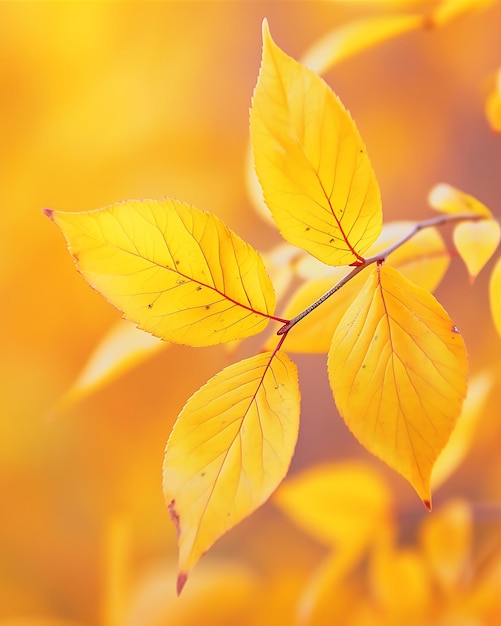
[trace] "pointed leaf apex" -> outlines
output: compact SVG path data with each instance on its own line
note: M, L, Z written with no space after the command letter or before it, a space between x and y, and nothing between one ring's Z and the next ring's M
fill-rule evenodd
M427 510L430 512L432 511L432 505L431 500L423 500L423 503Z
M186 583L188 576L189 575L185 572L180 572L178 575L177 579L176 590L178 596L180 595Z
M270 36L270 33L267 17L263 18L262 27L262 29L263 41L265 38Z
M54 217L53 216L54 212L52 209L44 208L43 207L42 212L53 221Z

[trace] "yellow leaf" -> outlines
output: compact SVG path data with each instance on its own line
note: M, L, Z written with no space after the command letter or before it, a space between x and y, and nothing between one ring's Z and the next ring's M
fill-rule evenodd
M381 623L390 624L423 624L427 622L423 618L428 612L432 598L432 591L424 557L417 550L409 548L396 549L392 546L386 546L376 551L370 563L369 575L370 585L370 592L378 606L380 615L388 617Z
M501 69L499 69L497 73L495 86L489 94L486 101L486 116L493 131L501 132Z
M492 218L492 214L489 209L475 198L448 184L441 183L435 186L431 191L428 198L430 205L435 209L443 213L450 214L454 214L469 213L488 218Z
M423 25L423 17L418 15L399 15L397 16L373 17L361 19L341 26L318 41L306 52L302 59L302 63L316 72L322 74L337 63L355 54L381 42L418 28Z
M263 60L257 85L254 94L251 115L251 135L256 169L264 194L265 200L285 239L304 249L323 262L332 265L347 265L361 261L362 255L381 232L382 213L379 188L362 140L349 114L336 96L322 79L287 55L273 42L265 20L263 24Z
M275 494L273 500L299 527L319 541L342 552L359 555L388 523L391 509L391 496L385 483L374 469L359 462L347 461L334 464L327 464L314 467L288 479Z
M456 585L462 581L470 566L469 560L471 556L473 533L473 527L472 512L469 506L463 501L450 501L434 515L424 521L420 529L420 538L427 560L431 567L435 578L446 591L452 590Z
M179 566L178 591L182 588L190 569L215 541L266 501L284 477L291 461L298 433L300 399L296 367L286 354L267 352L226 367L190 398L179 416L168 441L164 463L164 492L171 516L177 527L179 547Z
M474 223L470 222L464 222L457 225L454 230L453 235L454 243L459 254L465 263L472 281L473 281L484 266L491 258L498 246L501 236L501 227L497 221L491 219Z
M472 13L488 7L493 4L495 0L443 0L436 9L433 10L428 17L429 22L434 26L443 26L451 21L469 13Z
M497 261L492 272L489 283L489 293L491 310L495 327L499 335L501 336L501 256Z
M57 404L58 409L65 408L112 381L122 374L140 363L168 344L153 336L141 330L126 320L119 320L102 339L95 348L75 381Z
M328 357L329 378L339 412L353 433L365 447L405 477L412 484L427 507L431 508L430 481L431 471L437 457L449 438L459 414L466 391L467 357L463 339L445 311L430 293L411 283L394 269L383 265L372 271L366 283L335 331Z
M455 471L470 450L477 425L481 417L489 394L494 384L493 377L488 371L477 375L469 382L467 394L460 416L449 440L437 459L432 471L431 484L434 490L444 483Z
M163 201L133 201L115 204L97 211L73 213L46 211L63 232L80 271L92 286L142 329L168 341L195 346L207 346L243 338L258 333L266 327L275 306L274 291L259 254L225 226L217 217L170 198Z

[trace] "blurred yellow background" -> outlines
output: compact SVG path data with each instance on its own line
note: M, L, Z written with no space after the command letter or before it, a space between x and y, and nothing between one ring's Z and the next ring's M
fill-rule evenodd
M269 503L218 543L193 573L180 602L174 599L176 548L174 531L163 502L161 484L162 453L174 419L191 393L235 357L220 349L168 348L74 407L54 416L52 409L79 372L96 343L120 316L76 272L60 234L40 209L88 210L126 199L172 196L214 213L258 249L265 252L281 240L277 232L260 218L249 199L245 178L249 107L260 64L262 18L267 17L275 41L296 59L332 28L366 15L383 15L398 11L397 2L178 2L1 3L0 8L0 296L1 300L0 443L0 624L278 624L294 624L297 599L324 552ZM355 118L381 185L385 220L423 218L431 215L425 198L433 185L444 180L477 197L500 218L501 178L500 137L489 128L483 108L501 58L501 4L438 28L416 31L376 46L331 69L325 77ZM500 345L488 312L487 287L490 263L472 287L457 258L437 295L462 332L469 347L472 374L485 369L497 376L468 458L435 497L436 506L456 496L478 504L477 538L499 532L499 506L501 479L499 406L501 401ZM397 502L402 538L411 541L426 512L410 487L365 452L347 432L337 414L328 385L324 355L292 356L299 365L302 394L302 426L291 474L322 460L362 459L385 477ZM406 2L404 11L423 10L434 3ZM140 608L158 605L160 620ZM240 355L252 354L258 343L250 344ZM20 618L45 618L47 622L24 621ZM219 591L203 588L207 580Z

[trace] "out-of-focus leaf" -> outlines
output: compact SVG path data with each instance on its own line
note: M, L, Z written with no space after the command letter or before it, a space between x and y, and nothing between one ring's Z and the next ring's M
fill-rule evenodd
M256 173L254 165L254 160L252 148L252 143L249 143L246 156L245 169L245 178L249 197L253 205L257 212L267 223L275 225L273 218L269 209L265 202L263 195L263 191Z
M445 311L430 293L411 283L393 268L382 266L372 271L360 293L346 313L335 331L328 357L329 378L339 412L353 433L365 447L405 477L412 484L427 507L431 507L430 476L435 460L449 438L461 409L466 392L467 358L463 339Z
M257 85L254 94L251 115L251 134L256 170L263 189L265 200L284 238L293 244L303 248L322 261L331 265L347 265L360 260L361 256L381 232L382 213L379 188L364 145L350 116L340 101L322 79L287 55L273 42L265 20L263 24L263 60Z
M178 530L179 554L178 590L182 589L190 569L215 541L267 500L287 473L298 435L300 398L296 367L286 354L263 353L225 368L192 396L180 414L168 441L164 463L164 492L171 516Z
M501 132L501 67L497 72L495 85L489 94L486 101L486 116L493 131Z
M387 264L398 269L407 279L426 290L434 291L442 280L450 264L450 256L444 241L437 228L431 227L422 230L415 234L412 238L389 255L387 259ZM414 224L410 222L394 222L386 225L383 231L388 238L387 247L404 236L407 229L411 229ZM373 255L372 249L368 252Z
M119 320L102 339L95 348L75 381L57 404L58 409L66 408L74 402L79 400L102 387L151 356L163 347L169 346L167 343L139 329L133 324L125 320Z
M472 546L473 524L471 508L464 502L459 500L449 502L430 518L426 519L420 529L420 538L424 553L436 579L445 590L449 591L460 583L467 571Z
M490 303L492 315L497 332L501 337L501 256L497 261L492 272L489 283L489 291Z
M357 275L301 321L297 329L293 330L287 338L287 349L296 352L320 353L328 351L334 331L340 320L359 292L365 280L365 273ZM450 256L436 227L422 230L390 255L387 260L388 265L398 268L401 273L417 285L431 291L440 283L450 263ZM327 275L307 282L298 288L291 298L285 309L283 316L290 319L305 309L327 291L349 272L351 268L335 268L324 266L329 271L321 273ZM381 252L409 233L414 225L414 222L395 222L384 225L379 239L368 249L368 257ZM307 259L301 260L301 272L313 275L319 262L310 256L311 264Z
M432 188L428 198L429 204L435 209L443 213L450 214L471 213L488 218L492 218L492 214L489 209L474 197L465 193L454 187L445 183L441 183Z
M343 463L319 465L287 480L276 493L273 499L280 509L302 529L319 541L335 549L338 554L347 553L352 557L358 556L377 535L385 530L388 524L392 505L390 493L385 483L374 469L361 463L348 461Z
M171 584L175 572L170 568L162 567L150 568L139 580L132 592L130 606L123 626L193 626L200 623L206 626L233 626L238 623L247 626L252 624L252 615L256 595L262 592L256 575L242 564L235 561L222 560L222 561L201 564L196 577L181 596L177 598Z
M423 25L423 17L418 15L395 15L391 16L365 18L340 26L316 42L302 57L301 62L314 71L321 74L325 72L337 63L370 47L407 32L417 29Z
M298 602L297 613L297 623L312 626L320 626L326 624L341 624L350 623L359 624L354 617L354 608L359 609L361 602L360 588L350 580L349 573L353 566L353 561L350 554L331 551L311 576L303 590ZM360 624L365 624L364 620Z
M491 258L498 246L501 238L501 228L499 224L496 220L490 219L474 223L470 222L464 222L457 225L454 230L453 237L456 248L459 254L465 263L469 273L472 282L484 266Z
M443 0L427 17L428 22L434 26L442 26L455 19L488 7L493 4L497 0Z
M266 327L275 305L274 291L259 254L231 231L215 216L173 199L161 201L133 201L115 204L97 211L70 213L55 211L45 211L62 230L79 270L93 287L141 328L165 340L196 346L212 345L246 337L258 333Z
M475 376L468 384L467 395L459 418L449 440L439 456L433 468L431 480L432 490L436 489L448 479L458 467L470 450L478 423L481 417L489 394L494 384L493 374L487 371Z
M388 545L376 550L370 562L370 592L376 603L380 620L385 619L382 623L395 624L413 624L424 623L421 618L427 613L432 596L432 591L425 562L421 554L416 550L411 548L401 549Z

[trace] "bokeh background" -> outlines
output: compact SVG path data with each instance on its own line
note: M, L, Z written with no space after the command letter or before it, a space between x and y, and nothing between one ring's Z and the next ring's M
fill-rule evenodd
M248 141L248 111L260 64L262 19L267 16L275 41L296 59L331 29L362 16L428 10L434 2L178 2L1 3L0 8L0 513L0 624L131 624L294 624L299 596L324 555L324 548L296 527L270 502L219 542L195 570L180 600L175 599L176 537L162 498L161 469L164 446L174 419L188 397L211 376L233 360L252 354L259 345L254 339L233 354L219 348L198 349L169 346L103 388L62 411L53 410L101 338L120 317L76 272L61 236L40 209L88 210L126 199L176 197L215 214L263 253L281 241L278 233L255 211L246 184L245 166ZM428 218L427 194L434 184L446 181L475 196L501 216L501 142L485 119L485 102L501 60L501 4L495 4L438 28L421 29L371 48L333 67L325 77L350 110L364 139L381 186L386 220ZM471 375L487 370L496 378L465 461L434 497L437 509L451 498L464 498L475 510L475 542L499 533L501 474L499 455L501 387L500 339L489 315L487 288L492 261L472 286L458 258L436 294L463 333L470 350ZM328 386L324 355L291 355L301 368L302 424L291 476L320 462L359 459L384 476L395 502L401 538L411 543L427 513L410 486L370 456L353 439L339 419Z

